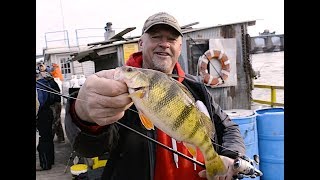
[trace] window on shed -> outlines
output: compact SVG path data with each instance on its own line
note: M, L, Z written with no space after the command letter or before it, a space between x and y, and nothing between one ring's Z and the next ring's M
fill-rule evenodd
M197 64L198 66L198 60L200 56L204 54L209 48L209 40L207 39L195 39L191 40L187 40L187 44L188 62L188 70L189 74L196 75L198 75Z
M61 67L61 71L65 79L70 79L72 71L71 73L71 64L66 57L61 57L63 58L60 58Z

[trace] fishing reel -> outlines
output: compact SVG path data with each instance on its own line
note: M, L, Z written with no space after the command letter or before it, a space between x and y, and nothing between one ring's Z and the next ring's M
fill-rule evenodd
M248 157L244 155L235 159L233 166L233 168L239 172L237 175L233 177L234 179L235 180L246 178L256 178L257 176L261 176L264 174L254 166L259 164L259 157L258 155L254 155L253 158L253 160Z

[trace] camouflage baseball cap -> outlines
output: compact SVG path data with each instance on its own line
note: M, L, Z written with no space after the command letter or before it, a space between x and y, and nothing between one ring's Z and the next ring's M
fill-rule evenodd
M172 27L179 32L180 35L183 36L180 26L178 22L174 17L169 14L165 12L159 12L149 17L145 22L142 30L142 34L143 34L147 31L153 26L159 24L164 24L168 25Z

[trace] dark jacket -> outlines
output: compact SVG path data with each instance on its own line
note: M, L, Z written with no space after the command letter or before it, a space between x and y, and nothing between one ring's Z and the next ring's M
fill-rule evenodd
M107 162L102 179L126 180L130 179L149 180L153 179L155 160L155 144L143 137L115 123L111 125L106 126L102 134L96 135L90 134L80 130L72 120L69 111L70 103L73 103L74 99L70 99L66 109L66 119L65 117L66 132L74 150L84 157L93 157L102 155L106 152L110 152L110 156ZM245 146L238 127L222 110L214 101L213 96L211 96L206 87L205 87L196 76L186 75L186 78L182 82L190 91L196 100L201 100L206 106L211 117L214 121L216 132L214 139L220 145L227 148L227 149L214 145L215 149L219 154L233 158L237 155L231 151L235 151L245 154ZM127 110L123 118L118 121L156 140L156 131L149 131L144 128L137 113L129 110ZM136 109L133 104L132 109ZM74 94L75 98L78 95Z
M42 108L46 101L47 101L49 93L45 91L39 89L35 89L37 90L38 97L37 97L40 104L39 103L39 108ZM36 83L36 88L47 89L45 86L49 86L51 86L48 83L48 81L44 79L40 79L36 81L39 83ZM44 86L42 84L46 85Z
M60 93L60 88L56 81L52 78L48 79L48 81L50 85L50 87L54 90L55 90L56 93ZM52 94L52 98L51 96L53 102L61 102L61 97L60 95L51 93Z
M36 87L41 89L37 89L38 95L38 99L40 103L40 107L41 106L46 102L50 105L54 104L56 102L61 102L61 96L58 94L56 93L60 93L60 89L58 84L57 84L53 78L49 77L50 78L42 78L37 80ZM50 92L57 92L55 93L48 93ZM42 89L44 90L39 90Z

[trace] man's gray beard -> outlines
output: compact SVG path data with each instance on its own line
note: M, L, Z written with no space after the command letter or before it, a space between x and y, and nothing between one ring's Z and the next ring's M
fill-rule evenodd
M154 65L153 69L156 70L166 73L170 73L171 69L170 71L171 64L165 63L160 63L162 62L152 60L153 62L153 67Z

